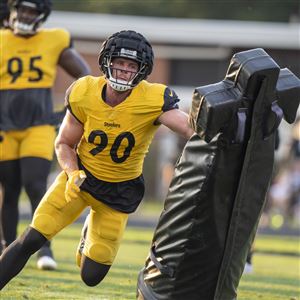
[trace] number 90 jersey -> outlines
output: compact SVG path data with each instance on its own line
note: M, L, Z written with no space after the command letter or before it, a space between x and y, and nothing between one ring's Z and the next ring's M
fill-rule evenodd
M40 29L35 35L28 37L15 36L12 31L8 29L0 30L0 51L1 55L0 78L0 90L15 89L40 88L52 88L56 74L56 66L60 55L62 51L70 46L71 41L70 34L63 29Z
M101 180L109 182L120 182L136 178L141 175L142 171L144 158L154 135L159 126L156 122L157 118L165 111L178 108L177 102L179 101L177 95L164 85L160 84L151 84L144 80L138 84L124 101L116 106L112 107L106 104L102 96L106 81L104 77L98 77L86 76L76 81L68 90L66 99L68 108L78 121L82 123L84 128L84 133L80 142L77 148L77 153L82 164L92 175Z

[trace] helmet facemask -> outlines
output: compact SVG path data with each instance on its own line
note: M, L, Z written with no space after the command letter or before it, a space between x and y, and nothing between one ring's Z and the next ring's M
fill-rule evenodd
M106 77L111 87L115 90L120 92L129 90L135 87L151 73L153 65L153 53L151 45L148 42L141 34L129 30L127 31L122 31L115 34L110 37L103 43L99 57L99 66ZM125 71L130 73L130 71L115 68L113 62L114 58L122 58L131 60L137 63L139 67L136 73L131 71L132 75L128 81L121 80L114 77L119 72Z
M139 78L145 77L145 65L136 55L136 51L134 51L122 48L120 52L116 53L117 52L112 52L112 54L104 57L104 64L107 71L106 76L108 80L111 87L115 90L121 92L126 91L134 87L140 82ZM118 80L119 76L114 77L114 73L118 76L118 72L123 72L123 69L119 69L113 66L113 60L116 58L122 58L129 59L136 62L138 64L138 68L137 72L126 70L126 73L131 73L130 79L128 81L126 80L119 79Z
M29 1L20 1L17 5L12 8L9 20L9 24L13 31L17 35L32 35L36 34L38 28L40 27L47 17L46 12L40 11L36 3ZM29 16L32 14L32 17Z

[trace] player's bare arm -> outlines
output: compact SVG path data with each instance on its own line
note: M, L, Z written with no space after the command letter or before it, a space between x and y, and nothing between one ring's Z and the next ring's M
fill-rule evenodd
M159 122L167 127L173 131L179 134L185 138L188 139L191 137L194 132L193 129L189 126L188 119L188 115L184 112L178 109L174 109L165 112L158 118L158 122Z
M58 64L69 74L73 77L75 78L79 78L87 75L91 73L90 67L87 64L83 59L79 53L73 48L66 48L61 54L59 58Z
M68 110L61 126L57 137L55 143L55 150L57 157L59 163L61 167L69 176L73 171L78 170L78 166L75 148L79 142L83 134L83 127L81 123L76 120L74 116L73 116Z

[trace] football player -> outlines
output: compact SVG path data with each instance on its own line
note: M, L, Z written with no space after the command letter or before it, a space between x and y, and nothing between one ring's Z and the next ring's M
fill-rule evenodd
M4 235L7 246L15 240L18 221L18 204L21 188L23 186L30 200L32 212L34 212L46 190L47 178L49 173L54 151L54 142L56 134L54 121L53 106L51 96L51 91L56 75L57 64L61 66L65 71L76 79L90 73L90 69L83 59L73 47L69 32L63 29L42 29L41 25L45 22L51 11L51 0L13 0L8 2L10 11L8 22L9 28L0 29L0 38L1 42L0 49L1 57L0 80L0 178L4 191L4 197L1 209L1 217ZM56 269L56 263L53 257L49 241L38 252L38 267L42 269Z
M90 212L83 231L85 236L77 252L77 263L80 267L82 280L89 286L94 286L101 282L109 270L116 256L129 214L135 211L144 196L144 181L142 173L144 159L156 130L162 124L188 139L193 132L188 123L188 116L178 108L178 97L172 90L163 84L151 83L145 80L153 69L153 53L151 45L141 34L131 30L116 32L103 43L99 57L99 65L105 76L98 77L86 76L76 81L66 92L66 105L68 109L55 143L56 152L59 163L63 170L43 198L35 213L32 221L25 233L6 249L0 258L0 290L13 277L20 272L31 255L41 247L47 240L51 240L58 232L78 218L86 207L90 207Z

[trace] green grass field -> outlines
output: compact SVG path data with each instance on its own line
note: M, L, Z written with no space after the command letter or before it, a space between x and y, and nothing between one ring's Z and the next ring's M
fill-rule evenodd
M75 263L75 253L80 234L81 224L74 224L66 229L54 239L53 246L59 267L57 271L41 271L36 269L36 258L32 257L24 270L6 287L1 291L0 298L4 300L13 299L24 299L35 300L58 299L62 300L69 299L110 299L135 299L136 284L138 272L142 267L146 258L153 233L152 229L139 229L128 227L116 260L108 275L100 285L92 288L84 285L80 280L79 269ZM300 256L299 238L285 237L273 237L259 235L256 241L255 248L257 252L254 256L254 274L243 276L240 284L238 296L238 300L300 300ZM293 256L282 255L286 253L297 253Z

